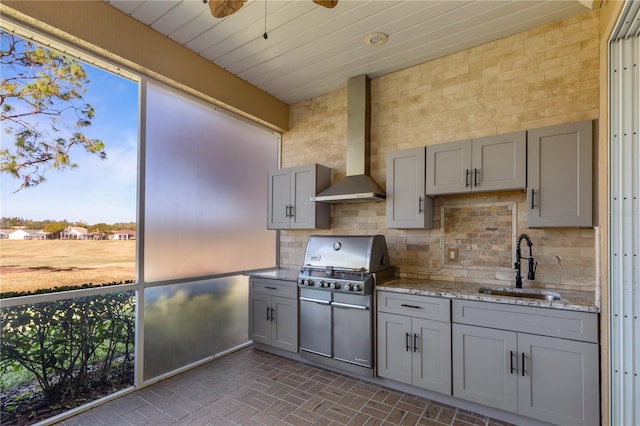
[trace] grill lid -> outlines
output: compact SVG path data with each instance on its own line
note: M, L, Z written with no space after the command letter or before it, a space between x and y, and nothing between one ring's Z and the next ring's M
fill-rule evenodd
M383 235L363 236L311 235L308 240L303 267L318 268L330 268L356 270L371 273L391 268L385 237Z

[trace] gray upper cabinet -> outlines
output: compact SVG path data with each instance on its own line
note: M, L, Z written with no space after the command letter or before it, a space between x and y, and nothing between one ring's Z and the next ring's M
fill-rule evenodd
M528 227L594 226L592 216L593 211L592 194L593 189L592 174L592 158L593 152L592 133L593 123L591 120L529 130L528 135L528 185L527 192L528 214Z
M527 178L526 150L527 144L525 131L473 139L472 144L473 151L472 156L472 188L476 191L509 190L526 188Z
M453 193L459 193L471 191L471 187L469 181L469 174L471 167L471 159L472 155L471 144L471 140L465 140L461 141L453 142L437 145L427 146L426 172L426 192L431 195Z
M426 170L426 193L432 195L461 193L473 191L493 191L519 189L525 188L527 176L526 151L527 142L525 131L429 146L427 147Z
M401 151L387 153L386 224L387 228L412 228L433 229L433 199L425 195L425 146Z
M269 172L268 201L268 229L328 229L330 225L330 205L312 202L310 198L328 187L330 183L331 173L330 169L317 163L293 168L273 170Z

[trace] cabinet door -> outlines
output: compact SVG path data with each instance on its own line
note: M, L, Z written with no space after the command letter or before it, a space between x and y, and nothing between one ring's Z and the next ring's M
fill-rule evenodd
M290 207L291 203L290 194L290 173L289 169L270 170L268 176L269 181L268 188L268 218L267 229L285 229L289 227L290 221Z
M316 203L310 201L310 197L315 196L315 168L312 166L299 166L291 169L291 180L292 202L293 208L291 222L291 228L315 228L315 207Z
M592 227L592 121L585 121L531 130L528 133L528 181L527 195L529 227L576 226Z
M459 193L471 191L472 178L471 171L471 161L472 157L471 144L471 140L465 140L461 141L453 142L437 145L427 146L426 173L426 193L430 195L452 193Z
M471 177L473 190L484 191L519 189L526 188L526 131L473 139L472 144L472 170Z
M518 333L518 341L520 374L518 379L519 414L556 424L581 425L599 424L599 379L598 348L596 344ZM522 354L524 354L524 376L522 372Z
M412 344L414 352L413 357L413 384L419 387L450 395L452 390L451 371L451 323L441 322L412 318L413 339Z
M271 345L271 334L272 327L270 319L271 317L271 307L270 302L271 296L260 294L251 294L249 298L250 328L249 333L249 338L256 342Z
M278 348L293 352L298 352L298 304L297 299L293 299L273 296L271 299L272 315L272 334L271 345Z
M291 190L292 206L290 228L297 229L330 228L330 205L323 203L310 202L310 198L328 186L330 182L330 169L316 164L302 166L291 168Z
M377 326L377 336L378 376L384 377L408 384L412 384L412 359L413 353L411 349L411 317L404 316L379 312Z
M517 386L518 375L517 364L517 334L513 332L458 324L453 324L452 339L453 395L460 398L481 404L512 412L517 412L518 405Z
M426 151L424 147L387 153L386 224L388 228L420 228L433 229L433 200L425 195L425 159Z

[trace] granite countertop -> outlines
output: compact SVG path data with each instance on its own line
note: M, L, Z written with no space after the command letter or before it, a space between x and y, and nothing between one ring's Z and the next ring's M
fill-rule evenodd
M281 280L290 281L296 281L299 273L298 269L276 268L271 269L259 271L255 271L244 273L251 277Z
M496 285L443 281L436 281L398 278L376 285L377 291L388 291L420 295L482 301L526 306L550 308L586 312L597 313L601 310L595 305L595 292L560 290L548 290L561 293L562 299L553 301L514 297L490 295L478 293L479 289L485 287L503 287Z
M595 292L562 290L548 290L561 293L562 299L553 301L514 297L482 294L477 291L484 287L503 287L503 286L473 283L396 278L376 285L376 290L430 296L470 300L557 309L596 313L601 311L595 303ZM299 269L279 268L260 270L245 273L250 277L291 281L297 281Z

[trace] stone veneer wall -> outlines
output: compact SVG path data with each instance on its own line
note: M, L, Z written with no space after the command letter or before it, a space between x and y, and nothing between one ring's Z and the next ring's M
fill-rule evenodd
M374 79L371 83L372 112L370 169L372 177L384 188L386 180L386 152L409 148L588 119L598 119L599 110L599 11L595 10ZM596 241L594 229L564 228L526 229L526 194L520 191L440 196L435 201L435 227L431 230L399 230L385 228L385 203L333 205L331 230L294 230L281 232L280 266L296 268L301 265L306 241L310 234L385 234L393 262L402 277L451 280L511 285L514 275L512 266L517 234L528 233L534 242L534 257L539 263L535 282L524 284L550 288L596 290ZM332 168L332 182L344 176L345 166L347 115L346 88L293 105L290 114L291 129L282 136L282 167L288 167L317 162ZM447 247L458 248L458 263L447 262L443 253ZM529 254L523 241L523 254ZM526 261L522 273L526 279Z

